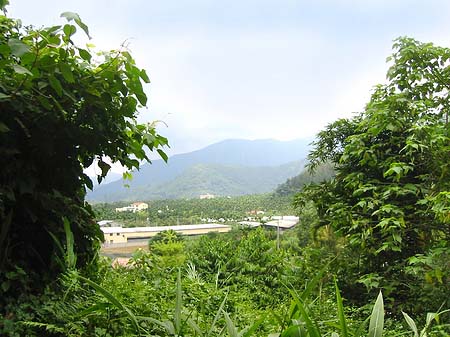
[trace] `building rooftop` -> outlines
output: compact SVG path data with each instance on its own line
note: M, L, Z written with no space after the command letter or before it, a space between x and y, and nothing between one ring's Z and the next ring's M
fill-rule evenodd
M185 230L206 229L223 228L227 228L230 226L219 224L196 224L192 225L185 225L163 226L139 227L131 227L127 228L119 227L102 227L101 229L105 234L116 233L125 233L148 232L158 232L168 230L181 231Z

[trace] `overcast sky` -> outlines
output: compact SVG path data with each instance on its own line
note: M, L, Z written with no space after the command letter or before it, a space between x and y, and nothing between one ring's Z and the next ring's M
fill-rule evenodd
M163 0L76 0L10 0L9 15L36 26L45 26L65 23L59 16L64 11L76 11L90 28L94 44L101 49L117 48L127 39L139 66L146 69L152 82L146 89L149 96L149 108L141 112L140 121L164 120L168 128L161 124L160 133L168 137L171 145L171 154L194 150L217 141L230 138L258 139L267 138L286 140L313 136L327 124L341 117L349 117L353 111L361 111L368 99L373 86L384 81L387 68L385 60L390 53L393 39L406 35L424 41L450 47L450 1L380 0L318 0L314 1L254 0L227 1Z

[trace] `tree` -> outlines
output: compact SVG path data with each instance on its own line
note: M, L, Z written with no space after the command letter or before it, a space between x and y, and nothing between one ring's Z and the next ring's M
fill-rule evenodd
M363 112L351 119L338 120L319 133L315 146L309 157L311 170L324 162L330 161L335 165L336 177L332 181L309 187L295 198L298 207L313 199L319 216L319 226L331 225L336 233L346 238L348 247L358 259L355 269L357 279L370 287L383 287L386 294L397 303L412 300L417 281L405 272L411 258L428 254L438 246L444 247L443 254L450 256L448 243L450 235L450 135L448 122L450 74L449 67L450 49L434 46L430 43L421 43L410 38L400 38L394 42L394 53L389 59L392 63L387 75L388 84L376 86L370 101ZM438 283L442 284L450 280L448 273ZM355 288L353 284L347 288L349 297ZM446 292L450 289L441 287Z
M111 169L105 158L120 163L130 170L138 168L141 160L149 160L145 149L156 150L163 159L168 159L161 148L168 141L156 132L153 124L138 124L136 120L137 110L148 102L141 82L149 83L149 79L145 71L138 68L126 48L105 52L95 52L91 49L78 47L72 40L78 28L89 36L88 28L75 13L66 12L61 15L69 23L47 28L22 27L19 22L0 14L0 156L1 160L0 177L0 283L4 292L12 295L11 270L24 271L29 274L37 273L33 287L37 289L45 283L46 277L53 278L62 269L54 256L64 249L65 235L64 222L69 222L74 238L74 246L78 267L84 267L95 258L102 238L102 232L93 220L94 214L85 200L86 188L92 188L92 180L82 171L96 161L101 169L98 179L99 183ZM5 1L1 1L0 8L4 10Z

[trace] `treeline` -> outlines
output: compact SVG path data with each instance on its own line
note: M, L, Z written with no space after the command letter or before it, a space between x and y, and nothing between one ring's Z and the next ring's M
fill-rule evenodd
M247 217L255 217L254 211L261 211L265 214L259 214L258 217L276 215L291 215L295 213L291 197L272 194L259 194L257 195L249 195L234 197L218 197L211 199L181 199L155 200L147 201L149 208L146 210L138 213L124 212L115 212L115 207L122 207L128 204L123 203L101 204L93 205L93 209L98 220L117 220L127 226L138 226L147 224L163 226L165 225L188 224L194 224L204 222L209 220L217 220L221 219L233 222L240 221Z

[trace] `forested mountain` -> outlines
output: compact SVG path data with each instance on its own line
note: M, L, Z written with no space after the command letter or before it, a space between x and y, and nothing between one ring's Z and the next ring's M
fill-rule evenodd
M335 172L333 166L329 163L323 163L316 168L312 173L305 169L299 174L293 177L288 178L286 181L278 186L275 191L276 194L284 196L293 195L301 191L304 186L311 183L319 183L330 179L334 176Z
M123 200L131 200L197 197L201 194L209 193L217 195L238 195L270 192L279 184L302 171L303 165L303 158L307 155L310 139L301 139L292 141L258 140L227 140L209 146L200 150L174 156L170 158L168 164L158 159L151 164L144 164L140 171L135 172L131 181L124 182L120 180L96 187L93 192L88 194L88 200L95 201L109 202Z

